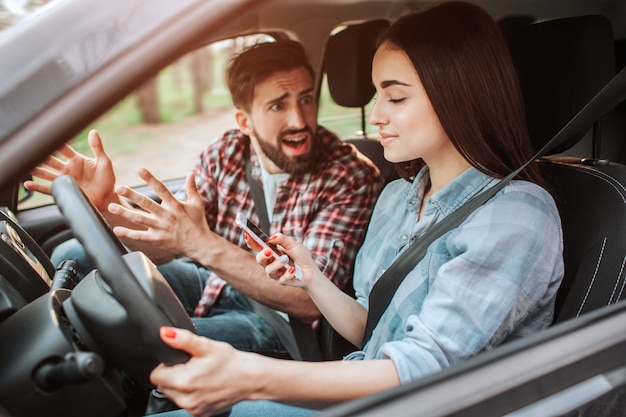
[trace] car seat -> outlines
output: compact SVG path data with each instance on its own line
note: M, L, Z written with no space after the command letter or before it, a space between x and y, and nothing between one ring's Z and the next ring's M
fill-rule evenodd
M559 209L563 228L565 275L558 293L554 321L559 322L616 302L625 298L626 224L626 166L597 156L598 122L605 114L598 114L593 124L581 129L547 152L550 156L542 158L539 162ZM579 16L535 23L504 29L519 75L526 107L529 129L535 148L539 149L573 117L615 74L614 44L610 20L600 16Z

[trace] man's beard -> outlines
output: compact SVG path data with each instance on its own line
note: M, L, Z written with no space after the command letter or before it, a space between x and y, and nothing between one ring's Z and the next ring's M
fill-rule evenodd
M299 130L287 130L280 133L275 144L270 143L270 141L261 138L255 130L252 130L262 151L274 164L284 172L293 175L300 175L311 171L315 165L316 161L318 142L317 136L308 126ZM299 133L309 133L310 140L308 152L303 155L290 156L285 153L282 148L282 142L284 137L288 135L295 135Z

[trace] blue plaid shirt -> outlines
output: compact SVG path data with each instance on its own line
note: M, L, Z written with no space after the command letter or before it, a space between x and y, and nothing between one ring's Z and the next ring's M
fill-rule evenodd
M461 226L447 233L431 244L425 256L403 281L363 350L349 355L345 359L390 359L394 361L401 383L406 383L442 369L505 342L543 329L551 323L556 293L564 272L562 256L562 234L559 215L552 197L541 187L525 181L513 181L464 221ZM417 213L425 185L429 181L428 168L424 168L413 183L398 179L384 189L374 210L366 238L356 260L354 284L358 302L367 308L369 294L375 282L412 240L417 239L434 224L478 192L495 184L496 180L471 168L428 199L422 218L417 222Z

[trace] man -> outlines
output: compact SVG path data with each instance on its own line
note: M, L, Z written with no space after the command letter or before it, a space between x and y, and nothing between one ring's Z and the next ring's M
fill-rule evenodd
M239 129L229 131L203 152L199 162L187 179L183 196L174 197L147 169L138 173L162 200L158 203L125 187L114 187L115 175L97 132L92 131L88 137L95 158L86 158L67 146L58 152L64 159L52 157L32 175L50 181L60 174L71 174L114 228L115 232L130 249L144 251L157 265L193 319L199 334L231 343L236 348L278 357L289 357L288 351L273 326L253 310L249 298L310 324L320 317L320 312L303 290L279 285L268 278L247 249L242 232L235 223L237 213L242 212L255 222L259 222L259 211L251 195L245 160L250 162L252 179L262 184L271 234L279 232L295 237L311 250L319 267L338 286L343 288L350 280L354 258L366 230L369 218L383 181L372 164L358 157L353 148L342 143L336 136L317 124L317 106L314 87L314 73L301 45L293 40L254 45L230 61L227 76ZM53 262L77 258L84 274L91 269L82 248L73 240L59 246L53 255ZM31 190L49 192L49 186L27 181L24 185ZM124 199L135 202L142 210L132 208Z

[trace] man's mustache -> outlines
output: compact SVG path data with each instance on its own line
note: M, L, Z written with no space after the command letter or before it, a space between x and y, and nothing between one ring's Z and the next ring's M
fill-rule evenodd
M279 138L280 140L284 139L285 136L292 135L296 135L302 133L309 133L313 137L313 133L311 128L307 127L304 128L295 130L296 129L289 129L284 131L279 134Z

